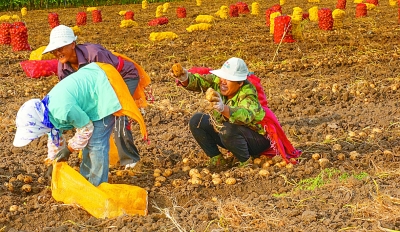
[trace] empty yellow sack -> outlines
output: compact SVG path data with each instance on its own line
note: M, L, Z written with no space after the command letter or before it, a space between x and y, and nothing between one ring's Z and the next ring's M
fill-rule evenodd
M318 20L318 6L314 6L312 7L308 10L309 14L309 18L311 22L312 21L317 22Z
M53 198L66 204L76 204L80 206L93 216L97 218L114 218L125 214L132 215L147 215L148 211L147 206L148 198L147 191L140 187L121 184L115 184L103 183L96 187L89 182L79 173L72 168L65 162L55 162L53 165L52 179L51 186Z
M147 9L148 5L148 2L145 0L143 0L142 3L142 9Z
M187 28L185 29L189 32L191 32L201 30L209 30L212 26L211 24L205 23L200 23L198 24L191 25Z
M209 15L198 15L195 20L198 23L209 23L213 22L214 18L213 16Z
M172 40L178 38L178 35L173 32L152 32L149 37L149 40L154 41L161 41L166 39L170 39Z
M49 52L50 53L42 54L42 53L46 47L47 46L43 46L31 52L29 60L45 60L56 59L56 58L53 54Z

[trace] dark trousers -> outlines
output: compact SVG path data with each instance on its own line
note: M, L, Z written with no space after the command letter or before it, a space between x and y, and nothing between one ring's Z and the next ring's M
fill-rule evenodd
M262 152L270 147L270 141L264 136L245 126L224 122L222 127L219 132L216 131L211 123L209 114L197 113L190 118L189 127L192 134L199 145L210 158L221 154L218 147L219 146L228 150L241 162L247 161L250 157L259 157L261 152Z
M120 161L120 165L124 165L139 161L140 159L139 153L134 143L133 138L131 131L126 128L129 124L127 116L117 117L115 127L113 132L115 144L116 144ZM123 79L127 85L131 95L133 94L137 87L139 79Z

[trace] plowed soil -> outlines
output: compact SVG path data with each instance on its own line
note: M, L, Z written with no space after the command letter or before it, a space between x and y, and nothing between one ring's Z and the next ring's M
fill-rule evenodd
M260 1L260 14L214 20L211 30L187 32L185 28L194 23L197 15L215 13L221 5L234 5L235 1L204 1L200 7L193 1L172 2L165 15L169 20L169 24L153 27L146 24L155 17L157 4L153 3L144 11L140 5L99 6L104 22L93 23L89 12L87 25L81 27L82 32L78 37L78 43L100 43L108 49L122 53L136 60L150 74L152 81L151 88L154 100L146 109L145 118L151 143L143 143L136 123L132 128L142 159L132 172L125 172L121 166L111 167L110 182L140 186L149 192L149 211L147 216L123 216L111 219L97 219L78 206L64 204L53 199L48 181L45 177L46 136L22 148L13 148L16 112L25 101L32 98L42 98L58 81L56 76L34 79L27 78L19 63L29 58L30 51L13 52L10 46L2 46L0 60L0 231L379 231L400 230L400 114L399 110L400 84L400 40L398 21L398 6L389 6L389 1L382 1L363 18L355 18L355 4L348 0L343 27L327 31L319 30L318 22L302 21L303 40L288 44L275 44L269 28L265 24L265 11L274 4ZM241 168L234 163L226 167L201 172L207 165L208 159L191 136L187 124L193 113L208 110L203 93L193 93L177 86L167 73L176 59L186 68L197 66L218 68L231 56L241 57L246 61L250 70L260 77L268 98L269 106L275 113L292 143L304 153L294 167L280 167L276 159ZM61 24L75 26L75 15L86 7L31 11L23 19L29 30L29 43L33 49L47 45L51 29L47 21L48 12L58 12ZM283 14L291 15L294 7L301 7L305 13L313 6L334 9L337 1L322 0L320 4L288 0L282 7ZM122 17L117 13L122 10L133 10L139 26L132 28L119 28ZM178 35L178 39L153 42L149 40L150 32L172 31ZM159 184L155 184L154 169L172 169L173 174ZM202 173L202 184L191 184L187 166ZM24 176L32 176L31 192L21 191ZM177 6L185 6L188 17L179 20L175 14ZM220 174L223 183L216 185L211 181L211 174ZM70 166L78 167L80 159L74 153L69 161ZM259 173L265 162L271 162L266 176ZM233 186L224 182L229 176L238 180ZM21 14L18 12L0 12L2 14ZM323 160L314 160L316 152Z

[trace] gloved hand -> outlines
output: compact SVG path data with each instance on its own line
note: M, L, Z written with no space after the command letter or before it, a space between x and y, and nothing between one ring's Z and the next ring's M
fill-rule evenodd
M224 104L220 95L218 92L211 88L209 88L206 92L206 99L211 103L212 103L213 108L219 112L222 112L224 109Z
M68 161L69 155L70 157L71 152L68 147L67 145L66 147L62 149L57 153L55 158L56 162L67 161Z
M183 69L181 65L177 62L175 60L175 64L172 67L171 72L171 76L175 77L176 78L181 82L183 82L187 80L188 78L187 70Z

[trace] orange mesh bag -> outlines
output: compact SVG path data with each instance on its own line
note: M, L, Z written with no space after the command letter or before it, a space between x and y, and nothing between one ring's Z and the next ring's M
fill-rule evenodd
M66 204L77 204L93 216L97 218L114 218L125 214L132 215L147 215L147 203L148 199L146 190L140 187L121 184L115 184L103 183L96 187L89 182L79 173L72 168L65 162L54 162L53 167L51 187L52 191L52 195L55 200L60 201Z
M115 52L113 52L114 55L120 57L125 60L132 62L135 66L138 71L140 79L136 90L133 95L134 100L138 107L145 107L147 106L147 102L146 98L145 89L151 82L151 80L149 76L141 66L134 61L128 57L122 54Z

